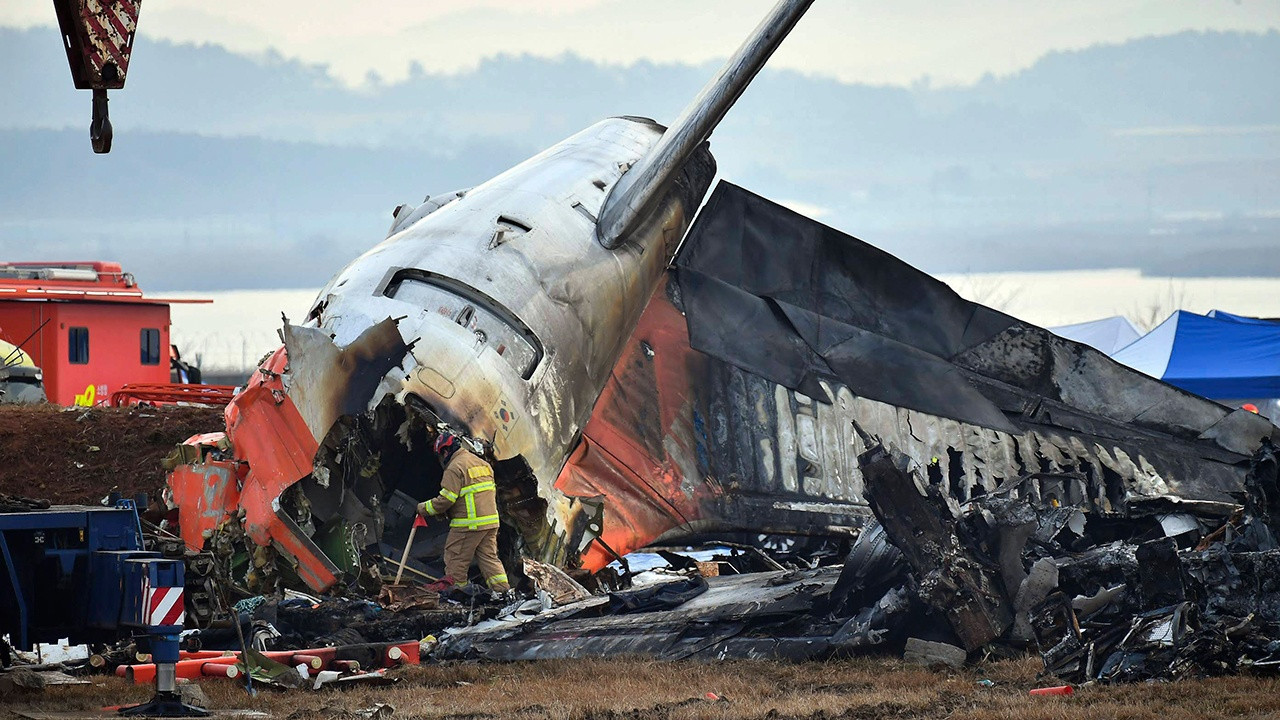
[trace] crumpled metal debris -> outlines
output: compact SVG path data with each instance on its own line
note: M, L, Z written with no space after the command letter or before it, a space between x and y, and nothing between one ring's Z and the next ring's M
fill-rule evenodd
M889 540L901 550L908 577L894 592L904 593L928 615L944 619L954 641L969 651L1039 646L1047 672L1073 683L1170 679L1280 668L1280 549L1276 542L1278 517L1271 512L1280 493L1277 483L1277 448L1266 439L1250 462L1240 511L1223 517L1219 508L1192 507L1172 519L1141 504L1104 513L1040 503L1014 483L963 504L949 502L907 456L874 443L860 458L869 500Z
M553 603L561 605L587 598L590 594L584 587L562 570L552 565L525 558L523 562L523 569L526 576L532 581L539 591L545 592Z
M839 630L843 621L812 612L832 588L841 570L835 566L813 570L777 571L705 578L698 575L633 591L592 597L529 617L518 617L449 630L431 655L437 660L470 659L501 661L631 655L667 660L686 658L720 659L725 657L806 659L830 654L830 637Z
M497 615L497 605L487 605L477 608L451 603L407 603L402 607L383 607L366 599L326 598L317 603L302 598L282 599L269 598L254 607L251 612L237 613L247 637L255 623L267 623L278 632L266 649L273 650L302 649L323 646L348 646L417 640L447 628ZM190 633L202 650L238 650L239 646L234 627L227 623Z
M17 512L25 512L37 510L46 509L50 507L50 501L43 499L37 499L14 495L0 494L0 512L10 513Z

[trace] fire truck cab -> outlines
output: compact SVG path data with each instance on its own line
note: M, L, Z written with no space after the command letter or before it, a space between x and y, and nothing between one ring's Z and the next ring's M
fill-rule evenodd
M0 338L20 348L41 371L48 400L59 405L91 406L108 401L110 393L127 383L167 383L170 379L170 303L209 301L146 298L131 274L124 272L118 262L86 262L24 262L0 263Z

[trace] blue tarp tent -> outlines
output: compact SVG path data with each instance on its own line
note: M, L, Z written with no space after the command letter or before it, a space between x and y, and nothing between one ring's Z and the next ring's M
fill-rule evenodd
M1122 316L1113 316L1098 320L1049 328L1051 332L1061 337L1090 346L1106 354L1110 355L1138 339L1141 334L1131 321Z
M1278 323L1276 320L1238 315L1219 310L1211 310L1207 315L1208 317L1218 319L1248 324L1274 325Z
M1239 321L1205 316L1185 311L1177 311L1148 334L1114 354L1113 358L1121 363L1176 386L1211 399L1280 398L1280 323Z

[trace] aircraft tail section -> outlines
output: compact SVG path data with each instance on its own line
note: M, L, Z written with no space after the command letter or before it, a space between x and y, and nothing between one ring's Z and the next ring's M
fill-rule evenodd
M708 137L783 40L812 4L813 0L780 0L771 12L667 130L656 146L621 177L606 199L597 223L597 236L604 248L617 248L651 213L685 163Z

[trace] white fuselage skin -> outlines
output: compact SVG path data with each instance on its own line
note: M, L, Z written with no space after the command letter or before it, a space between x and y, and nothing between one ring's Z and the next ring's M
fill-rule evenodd
M340 271L321 292L306 324L331 334L339 347L353 342L365 329L389 317L400 318L398 329L413 349L401 366L386 375L371 404L390 393L402 401L408 392L418 396L444 418L491 442L499 460L522 455L539 481L539 494L549 502L548 516L555 516L558 504L568 501L551 488L616 361L689 222L682 203L669 196L653 217L614 251L597 242L595 219L610 188L661 136L663 128L646 121L616 118L599 122L437 208L426 204L415 220L413 208L403 208L391 235ZM456 315L457 303L408 302L384 294L405 269L422 271L475 291L472 297L486 297L530 330L543 354L535 367L522 369L511 361L515 354L492 337L479 333Z

